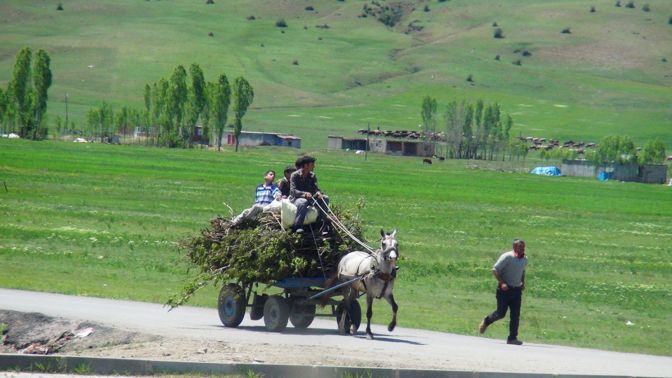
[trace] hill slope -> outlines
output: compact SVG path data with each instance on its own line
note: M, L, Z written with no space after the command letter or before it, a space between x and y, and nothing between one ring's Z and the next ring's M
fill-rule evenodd
M594 0L595 12L589 12L590 5L583 1L497 0L405 1L400 21L391 29L373 17L361 17L364 6L376 8L370 1L300 0L261 1L219 0L209 6L203 1L147 1L121 0L112 2L83 0L63 1L64 11L56 11L57 1L28 2L9 0L0 3L0 86L10 79L15 55L23 46L46 49L51 54L55 81L50 93L49 115L64 114L65 92L70 96L70 116L81 124L87 109L103 99L117 105L130 103L141 107L143 85L168 75L177 64L200 63L209 81L224 71L230 78L243 75L250 80L257 94L246 124L248 129L293 132L304 138L304 147L324 148L326 134L351 134L368 123L385 128L414 128L420 123L419 108L424 95L437 96L441 110L450 99L477 98L500 102L516 121L515 133L564 139L596 140L606 135L629 134L639 143L658 136L672 147L672 134L667 130L672 119L672 25L668 25L672 2L649 0L650 12L644 12L639 1L634 9L615 7L612 0ZM495 21L506 38L493 38ZM279 18L287 21L287 29L274 26ZM422 30L408 31L410 23ZM471 73L474 83L464 80ZM570 35L560 32L570 27Z

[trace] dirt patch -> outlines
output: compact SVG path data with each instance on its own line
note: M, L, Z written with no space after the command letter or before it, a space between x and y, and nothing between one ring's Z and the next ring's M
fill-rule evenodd
M50 317L37 313L23 313L14 311L0 310L0 327L3 331L2 342L0 346L0 352L5 353L45 354L64 353L89 350L104 347L133 344L157 340L158 337L115 329L91 322L71 320Z

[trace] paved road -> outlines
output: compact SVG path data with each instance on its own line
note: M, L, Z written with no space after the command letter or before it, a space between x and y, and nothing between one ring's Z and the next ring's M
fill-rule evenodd
M254 348L263 360L264 346L271 352L285 351L287 364L297 363L292 355L298 351L310 351L318 357L324 352L324 364L329 364L329 355L359 356L373 366L408 367L491 372L511 372L672 377L672 357L613 352L529 343L519 347L507 345L503 340L458 335L414 329L398 328L390 334L381 324L372 326L377 337L373 342L360 337L346 337L337 335L334 318L316 320L308 330L296 330L288 327L287 331L281 334L265 332L261 321L251 321L247 316L239 328L232 329L221 326L216 310L184 306L169 312L163 306L155 304L4 289L0 289L0 309L28 312L37 312L52 316L93 321L122 329L175 338L184 338L231 343Z

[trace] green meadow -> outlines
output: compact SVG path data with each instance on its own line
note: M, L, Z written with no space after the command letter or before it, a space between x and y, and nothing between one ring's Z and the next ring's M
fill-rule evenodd
M16 53L25 46L49 51L55 80L50 92L49 117L65 116L65 94L69 99L69 117L82 128L87 110L101 101L141 108L144 85L168 76L178 64L199 63L211 82L221 73L246 77L255 89L256 98L244 121L246 129L294 133L302 138L307 148L324 148L327 134L351 136L369 124L386 129L414 129L420 122L420 103L426 94L438 98L440 114L450 100L483 98L488 103L499 102L515 121L513 134L597 142L606 135L630 135L639 146L656 137L672 147L670 103L672 99L672 1L647 0L651 11L642 11L643 2L637 0L635 9L614 6L614 0L486 0L412 1L400 21L392 29L371 17L359 17L368 1L302 0L217 0L211 6L202 1L171 0L61 1L65 10L56 11L57 0L31 1L7 0L0 2L0 85L5 86L11 77ZM505 39L493 39L494 23L503 30ZM406 33L411 21L423 30ZM289 27L279 29L274 23L283 18ZM471 73L474 83L465 81ZM560 33L570 27L571 34Z
M530 261L521 324L521 339L528 341L667 355L672 355L670 323L672 319L672 205L669 186L599 181L585 178L533 176L523 172L534 161L493 163L474 161L446 161L424 166L418 159L371 154L366 162L361 155L343 152L315 151L321 185L335 203L351 206L362 198L366 204L361 214L369 242L375 245L379 228L398 229L402 259L395 294L400 306L398 325L476 335L479 321L496 306L491 266L502 251L509 250L513 238L525 238ZM267 168L281 169L296 158L296 150L265 148L230 151L184 150L0 139L0 179L8 186L0 185L0 287L128 299L163 303L189 279L188 265L177 244L208 226L208 220L217 215L229 215L229 205L236 213L253 202L253 190ZM190 302L195 305L215 307L217 288L207 286ZM389 305L380 301L374 311L374 321L385 325L390 319ZM506 320L489 328L486 337L506 338Z

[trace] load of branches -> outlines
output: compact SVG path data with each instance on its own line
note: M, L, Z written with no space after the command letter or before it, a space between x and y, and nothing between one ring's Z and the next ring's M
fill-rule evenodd
M328 277L336 268L342 256L348 252L357 249L355 242L332 227L328 235L322 235L319 224L307 227L305 233L299 234L283 229L276 214L263 213L258 217L246 220L240 224L234 225L232 219L219 216L210 221L210 227L202 230L200 234L183 242L181 247L189 261L190 270L197 270L198 274L185 285L181 292L169 298L167 304L172 308L186 303L197 290L211 283L216 286L223 282L238 282L244 286L255 282L271 284L275 281L291 277ZM346 210L332 204L332 212L354 236L362 241L362 226L358 215L364 201L359 200L355 210Z

